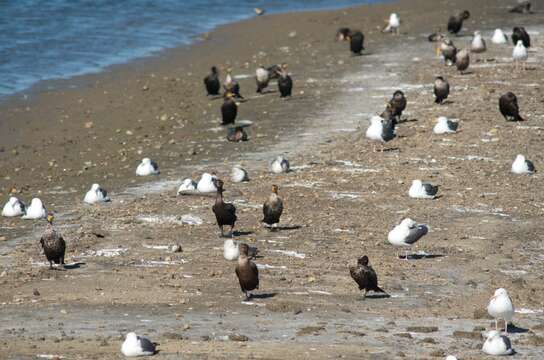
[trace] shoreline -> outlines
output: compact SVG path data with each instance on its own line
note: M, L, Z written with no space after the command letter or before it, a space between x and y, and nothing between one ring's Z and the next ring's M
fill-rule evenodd
M124 181L133 178L134 162L127 156L130 167L118 169L121 176L105 179L113 185L113 203L96 207L79 205L85 186L72 185L55 191L66 191L64 203L58 202L59 228L68 240L68 260L79 265L65 272L49 271L35 242L42 225L6 219L2 224L34 231L14 250L0 258L0 281L6 290L0 297L0 311L7 319L0 328L5 334L8 358L31 358L37 353L101 359L117 359L123 333L134 330L161 344L159 358L245 357L272 358L336 357L389 359L414 358L443 358L450 353L467 360L481 358L481 332L495 326L485 315L485 306L496 287L507 287L516 305L515 325L524 331L509 334L517 351L527 359L539 359L544 317L541 311L544 267L540 258L541 208L533 196L544 190L537 175L519 178L508 173L512 154L524 147L537 167L543 163L539 138L543 122L534 79L543 78L540 15L521 18L535 34L536 48L530 63L536 70L517 74L511 73L510 47L491 46L471 67L472 74L462 75L441 64L424 38L433 15L442 18L456 9L437 9L433 1L411 0L397 4L361 6L344 15L343 11L271 17L250 32L251 24L234 24L227 30L244 45L226 44L220 55L234 59L235 74L253 74L255 63L287 59L295 82L295 96L286 102L273 93L255 97L252 78L241 79L242 93L251 99L241 105L240 119L253 119L249 143L227 144L218 128L217 101L202 99L200 71L207 63L187 67L175 63L168 73L179 67L180 80L162 79L164 73L142 79L151 81L145 95L124 105L139 104L133 114L162 103L142 118L139 141L121 133L127 150L154 151L166 171L158 181ZM257 299L243 303L233 271L234 264L224 261L209 197L176 197L173 182L188 173L193 176L205 170L216 170L227 182L226 199L238 207L237 240L259 247L262 285ZM390 152L374 153L364 134L369 116L383 110L383 102L398 88L405 90L409 104ZM399 260L386 240L390 227L405 216L430 224L431 232L410 251L421 259ZM367 253L391 299L370 298L363 301L346 268ZM301 227L273 233L259 227L260 209L272 183L278 184L286 205L281 225ZM518 20L507 18L497 1L486 0L476 5L464 0L458 6L470 4L473 17L466 27L489 32L495 25L510 26ZM351 26L368 17L372 18L362 29L368 37L367 51L363 57L350 57L345 44L331 42L333 33L340 24ZM496 96L510 88L517 92L527 124L505 123L496 110ZM417 177L440 185L441 199L420 202L406 197L407 187ZM446 74L452 85L451 104L436 107L432 100L432 81L436 73ZM398 38L378 33L383 15L395 9L406 24ZM439 115L460 119L461 133L445 137L429 135ZM267 161L274 152L287 154L295 171L273 176L266 169ZM249 169L251 182L238 184L228 182L230 166L241 161ZM178 223L178 217L189 213L203 219L203 225L190 226ZM148 247L181 244L183 252L172 253ZM119 254L109 257L96 254L103 249L119 249ZM296 20L297 36L290 39L287 25ZM167 104L182 102L179 118ZM160 121L162 113L177 117L173 120ZM461 45L471 38L467 36L454 39ZM248 39L266 39L258 46ZM145 82L131 82L139 91ZM129 93L120 92L119 97L128 99ZM258 56L261 50L274 56ZM270 38L258 36L272 31Z

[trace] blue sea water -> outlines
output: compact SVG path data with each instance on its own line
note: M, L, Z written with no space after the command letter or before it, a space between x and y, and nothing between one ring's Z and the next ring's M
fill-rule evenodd
M259 7L266 9L267 13L338 8L362 3L379 2L380 0L160 0L0 0L0 97L24 90L42 80L67 78L77 75L98 72L111 65L125 63L131 60L155 54L164 49L190 43L198 34L208 31L219 25L255 16L252 8Z

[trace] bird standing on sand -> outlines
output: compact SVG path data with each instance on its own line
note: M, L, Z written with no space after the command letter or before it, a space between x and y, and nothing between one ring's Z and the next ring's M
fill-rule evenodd
M428 233L428 229L427 225L423 224L418 224L413 220L409 218L405 218L388 233L388 242L395 246L399 247L403 246L408 247L415 243L422 237ZM408 252L406 249L405 259L408 260Z
M46 218L47 214L47 211L42 201L38 198L33 198L31 201L30 206L27 207L25 213L22 217L24 219L28 219L33 220Z
M159 168L157 163L149 158L143 158L141 162L138 166L136 170L136 175L141 176L157 175L160 174Z
M214 179L215 186L217 187L217 192L215 204L212 206L212 210L214 213L219 227L221 231L221 236L224 237L224 232L223 228L226 224L231 227L230 232L231 236L232 236L235 223L237 219L236 213L236 209L234 205L223 201L223 181L219 179Z
M516 45L513 50L512 55L515 67L515 69L519 69L520 67L520 63L523 65L521 66L525 71L526 67L526 62L528 58L528 53L527 49L523 44L522 40L518 40L517 44Z
M498 320L500 319L504 320L505 328L505 332L508 333L508 322L511 322L515 311L514 306L510 297L508 294L507 290L503 288L498 288L494 293L489 302L487 309L488 313L495 319L496 330L498 330Z
M122 354L127 357L150 356L156 354L156 343L151 342L148 338L139 336L133 332L129 332L126 336L125 340L122 345L121 350Z
M447 26L447 30L451 33L457 35L461 30L463 25L463 21L468 19L470 16L470 12L466 10L465 10L455 15L451 16L448 21Z
M395 13L391 13L389 19L384 21L388 22L387 23L387 26L381 31L384 32L390 32L396 35L400 35L400 24L401 22L399 16Z
M259 278L258 269L255 263L249 260L248 254L249 252L249 246L246 244L240 244L239 249L240 253L238 259L238 263L235 268L235 272L238 278L240 286L242 291L245 295L245 300L248 301L251 297L250 291L252 291L259 288Z
M476 53L481 53L486 51L486 45L485 41L482 36L480 31L474 31L474 36L471 43L471 49L470 47L471 52Z
M56 231L53 226L53 222L54 218L53 214L49 213L47 217L47 223L46 229L40 240L40 243L43 249L48 262L50 263L50 269L54 268L53 267L52 263L64 265L64 258L65 254L66 244L61 234Z
M515 45L521 40L523 44L528 49L531 45L531 40L529 35L525 29L524 27L514 27L513 30L511 37L514 45Z
M257 88L256 92L259 93L263 93L263 91L268 85L270 79L269 72L267 69L265 69L262 65L257 68L256 73L256 77Z
M260 221L271 227L273 227L279 223L283 210L283 202L282 198L278 194L278 189L279 189L277 185L272 185L272 191L269 197L263 205L263 219Z
M420 180L413 180L412 184L408 192L409 197L419 199L435 199L439 189L438 185L433 185L429 183L425 183Z
M363 295L363 299L365 299L368 291L380 292L381 293L387 293L378 286L378 281L376 273L373 268L369 265L369 261L368 256L364 255L357 260L357 265L349 267L350 274L353 280L358 284L359 290L364 290Z
M534 165L531 161L526 159L524 155L518 154L512 164L511 169L512 173L519 174L534 174L536 170L535 169Z
M495 29L491 40L493 44L505 44L508 42L508 38L500 28L496 28L498 29Z
M439 104L443 104L445 99L447 99L449 95L450 89L449 83L442 76L438 76L435 78L434 87L435 103Z
M511 343L508 337L504 335L502 335L497 331L493 330L488 333L487 338L483 345L482 350L485 354L497 356L510 355L514 353Z
M350 31L350 32L347 37L350 43L350 51L355 55L361 55L361 54L364 49L364 36L362 32L358 30L354 30L356 31Z
M285 63L281 65L281 70L279 71L278 86L280 93L280 97L283 98L287 97L291 97L292 93L293 83L292 79L289 74L287 68L289 67Z
M393 95L388 104L389 104L391 111L391 115L395 118L396 122L396 123L400 122L402 113L406 108L407 102L406 98L404 94L401 90L396 90Z
M504 94L499 98L499 109L504 118L508 121L524 121L524 119L520 116L519 112L519 108L516 95L512 92L508 92Z
M446 65L451 66L455 63L457 51L458 51L451 39L447 38L444 38L441 43L439 48L439 52L441 53L443 58Z
M8 201L4 206L2 212L2 216L7 217L15 217L24 215L26 211L26 205L20 200L17 197L11 196Z
M231 91L227 91L224 98L224 102L221 107L222 122L221 125L234 124L237 114L238 110L238 105L234 99L234 95Z
M211 95L215 96L220 94L219 93L221 85L220 83L218 70L214 65L211 69L211 73L209 74L204 78L204 82L208 96Z
M458 71L462 74L468 69L470 62L470 57L469 52L467 49L463 49L457 53L456 56L455 64Z
M388 142L392 140L396 137L395 128L395 123L393 119L385 119L379 116L373 116L370 120L370 125L367 129L365 135L368 139L380 142L381 146L381 151L384 152L384 143ZM374 146L373 151L376 152L376 148Z
M458 128L458 122L452 121L447 118L447 117L442 116L437 119L437 122L432 131L436 134L443 134L456 133Z
M100 185L95 183L91 187L91 188L86 194L84 198L84 202L88 204L93 204L101 202L109 202L111 198L109 198L106 190L100 187Z
M224 84L225 93L229 93L229 92L234 96L232 97L243 99L243 97L240 93L240 86L238 82L233 78L232 73L232 69L228 67L227 72L227 73Z

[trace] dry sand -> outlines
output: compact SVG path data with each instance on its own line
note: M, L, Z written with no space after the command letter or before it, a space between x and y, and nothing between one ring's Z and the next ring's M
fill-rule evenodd
M67 271L49 271L37 243L44 223L1 219L0 270L3 356L12 359L33 359L39 354L57 354L69 359L118 359L123 334L133 330L160 343L161 359L240 358L319 358L426 359L455 354L461 359L481 359L482 331L493 326L484 308L496 287L507 287L517 308L514 333L510 336L519 358L542 359L544 342L544 307L541 176L515 176L508 171L516 153L525 153L540 169L542 158L542 39L544 14L508 16L504 2L459 0L455 5L421 0L408 0L397 4L365 6L339 11L266 16L223 27L192 47L167 52L162 57L113 68L110 72L46 85L60 88L55 90L34 89L27 100L13 99L2 105L0 160L3 170L0 189L5 199L12 186L26 200L38 193L58 215L57 225L68 241ZM182 177L197 176L204 170L217 172L226 182L226 198L236 204L239 215L236 238L260 248L261 288L252 302L243 304L232 263L225 262L209 196L175 196ZM241 105L239 119L253 120L248 143L227 143L218 127L220 100L205 99L201 81L210 65L233 66L235 74L250 75L239 80L249 100ZM444 24L450 13L467 8L473 13L463 34L482 29L490 51L473 57L470 73L462 76L439 61L425 35ZM364 136L368 117L383 110L384 102L399 87L408 97L407 122L400 125L390 151L375 154ZM256 65L288 61L295 83L295 97L284 102L275 92L255 97L253 75ZM404 216L430 224L431 231L410 251L433 255L407 261L398 259L386 239L390 228ZM529 29L535 44L530 53L529 71L512 72L511 46L493 46L488 38L496 26L507 30L521 23ZM346 268L362 255L367 254L390 298L369 298L363 301ZM286 206L281 231L271 232L260 227L261 207L272 183L278 184ZM368 40L364 57L351 57L345 44L332 42L335 29L343 25L362 29ZM509 90L517 94L526 123L505 123L497 108L498 96ZM439 200L412 200L406 195L411 181L417 177L441 185ZM112 203L100 206L81 206L84 191L95 181L111 190ZM451 102L442 106L433 104L432 83L435 74L445 74L452 85ZM157 179L135 179L133 173L140 157L156 158L163 172ZM439 137L431 132L438 115L460 119L460 133ZM402 36L383 35L376 29L393 9L403 18ZM277 153L289 157L295 171L282 175L268 174L267 163ZM233 185L227 178L233 164L241 162L249 171L251 182ZM203 225L182 225L180 216L188 214L202 218ZM171 253L160 246L181 244L183 252ZM469 35L453 39L458 46L470 42Z

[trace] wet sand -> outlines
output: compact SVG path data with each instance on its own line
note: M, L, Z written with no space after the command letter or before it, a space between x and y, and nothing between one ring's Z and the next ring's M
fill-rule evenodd
M49 271L36 243L44 224L2 219L3 240L0 244L2 336L9 359L33 358L38 354L58 354L67 358L120 359L121 336L129 330L144 334L161 344L159 358L376 358L442 358L451 353L462 359L481 359L482 331L494 326L484 310L495 288L507 287L517 308L511 339L521 358L541 359L544 340L542 233L541 175L515 176L508 171L516 153L526 153L538 168L542 162L540 134L543 120L539 93L542 76L542 14L509 16L502 1L468 2L439 7L432 1L412 0L397 4L366 6L340 11L267 16L223 27L212 33L209 40L98 75L76 79L77 89L45 92L24 102L14 100L2 105L7 118L0 125L5 152L0 153L3 168L20 168L0 183L4 198L14 185L25 199L40 192L48 207L58 212L58 225L68 242L67 262L74 264L65 271ZM218 128L220 100L204 99L201 81L210 64L227 65L229 60L236 74L252 75L258 63L288 62L295 81L295 97L280 101L277 92L255 97L253 78L241 78L242 93L250 99L241 105L239 119L253 120L248 143L228 144ZM473 13L463 34L482 29L487 40L495 27L506 29L521 23L530 30L535 44L527 72L512 72L511 47L488 44L489 51L481 54L465 76L442 64L424 36L444 23L451 12L466 8ZM181 177L196 176L204 170L215 170L226 182L226 198L238 207L237 239L260 248L261 288L251 303L243 303L232 264L224 260L209 197L175 196ZM384 102L399 87L408 96L407 121L399 126L397 139L388 144L393 150L375 154L364 136L368 117L383 110ZM431 231L410 251L421 255L414 260L401 260L386 240L389 229L405 216L430 225ZM346 268L366 253L390 297L362 299ZM284 229L273 233L260 227L261 207L272 183L278 184L286 207L281 223ZM368 40L364 57L351 57L344 44L332 42L335 29L344 25L362 28ZM508 90L516 92L526 123L505 123L497 109L497 97ZM409 199L407 193L411 181L417 177L440 185L441 198L430 201ZM96 180L112 191L112 203L100 206L79 205L87 188ZM433 105L432 82L436 74L446 74L452 86L450 104ZM156 158L163 172L158 179L135 179L134 169L142 156ZM377 28L393 9L403 18L402 36L381 35ZM447 136L431 135L437 117L443 115L460 120L460 133ZM294 168L291 173L276 176L267 172L267 162L277 154L286 154ZM241 162L248 169L251 182L233 185L227 177L233 164ZM190 214L203 220L203 225L182 225L181 216ZM183 252L172 253L160 247L181 244ZM453 39L458 46L471 40L465 36Z

